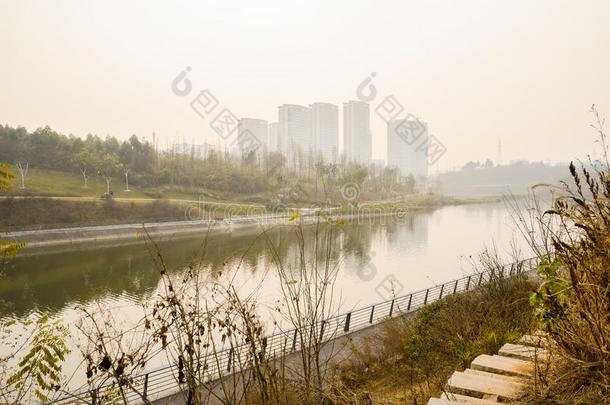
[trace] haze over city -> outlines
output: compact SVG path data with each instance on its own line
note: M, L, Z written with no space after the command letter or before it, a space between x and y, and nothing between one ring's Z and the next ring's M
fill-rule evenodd
M287 104L309 105L319 101L342 106L345 101L356 100L356 87L374 71L379 97L394 95L408 112L422 119L448 150L432 171L443 170L472 160L497 159L499 140L504 161L523 159L555 162L587 157L596 135L588 130L590 105L596 103L601 112L609 108L610 80L606 74L610 67L610 57L603 47L610 41L610 29L606 23L610 4L590 1L586 7L566 1L492 3L483 1L447 2L390 1L377 4L359 1L254 2L202 3L179 2L169 8L161 2L105 2L89 6L77 1L60 1L49 4L26 1L0 3L1 14L7 17L0 29L4 57L0 72L0 122L33 130L46 125L61 133L111 135L124 139L133 134L150 139L155 131L161 146L182 142L219 144L220 138L170 88L171 81L189 65L195 90L208 89L237 116L257 118L272 122L278 121L278 105ZM386 125L373 112L375 105L371 105L372 159L386 159ZM339 134L344 120L339 116Z
M610 157L606 120L610 113L610 1L606 0L230 0L226 1L96 0L0 0L0 404L308 405L603 404L610 398Z

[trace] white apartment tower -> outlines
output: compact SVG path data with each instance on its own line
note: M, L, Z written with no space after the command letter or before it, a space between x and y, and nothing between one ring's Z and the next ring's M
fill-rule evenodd
M268 147L267 151L270 152L279 152L279 147L278 149L279 142L278 125L277 121L269 124L268 129L268 138L267 143Z
M370 117L369 104L361 101L350 101L344 104L343 109L344 128L343 143L344 153L347 161L368 164L372 158L372 139L370 127Z
M338 107L332 104L317 102L310 105L311 115L311 135L316 161L320 158L327 163L336 163L338 158Z
M238 133L240 134L245 131L249 131L260 143L261 147L257 150L257 154L259 157L268 150L269 146L269 139L268 124L266 120L257 119L251 118L243 118L239 120L238 127Z
M311 113L310 109L304 106L291 104L285 104L278 107L278 127L279 151L285 155L290 166L296 166L298 162L303 163L308 155L312 153L314 147L311 134Z
M426 154L421 150L417 150L417 146L421 143L421 140L428 138L428 129L427 124L420 121L415 125L410 128L424 126L416 136L419 142L407 143L413 137L406 134L405 129L410 127L404 125L403 120L388 121L387 128L387 166L398 168L402 176L407 176L411 173L415 178L428 176L428 167Z

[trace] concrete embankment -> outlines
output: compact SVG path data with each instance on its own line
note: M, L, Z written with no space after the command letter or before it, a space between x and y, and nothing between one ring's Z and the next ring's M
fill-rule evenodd
M183 235L219 232L230 232L234 230L250 227L266 227L278 225L303 225L312 224L321 221L320 217L313 215L300 216L297 221L292 221L289 215L271 215L267 216L236 217L229 220L208 220L182 221L136 224L127 224L103 226L93 226L11 232L1 236L17 242L25 242L29 248L69 245L90 243L136 242L143 239L144 235L157 236L166 236ZM351 220L365 218L398 215L395 213L369 213L365 214L345 215L336 216L332 219Z
M259 223L278 224L288 221L286 217L268 217L263 221L250 218L242 218L230 221L211 221L207 220L193 221L183 221L152 223L81 227L23 231L9 233L3 236L18 242L25 242L29 248L97 242L136 241L146 235L154 236L190 234L220 231L230 231L234 229L258 225Z

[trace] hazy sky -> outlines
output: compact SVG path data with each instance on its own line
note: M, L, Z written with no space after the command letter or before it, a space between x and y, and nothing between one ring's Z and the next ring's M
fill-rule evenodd
M191 110L188 98L179 98L169 88L175 76L188 65L194 92L209 88L222 104L238 116L277 120L277 106L284 103L307 104L317 101L339 104L356 97L356 86L373 71L379 99L392 94L411 112L427 122L432 133L446 145L447 152L434 169L444 169L472 160L496 158L498 141L502 141L504 162L518 158L558 161L582 157L594 150L595 135L590 129L589 105L596 103L603 114L610 115L610 1L317 1L199 1L195 2L109 1L0 1L0 123L24 126L30 130L47 125L62 133L112 135L122 138L135 134L149 138L154 130L160 136L162 145L179 137L189 143L218 142L208 123ZM385 158L385 123L371 113L375 158Z

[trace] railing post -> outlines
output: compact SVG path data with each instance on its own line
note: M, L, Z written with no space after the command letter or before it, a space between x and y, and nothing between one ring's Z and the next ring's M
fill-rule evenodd
M442 299L444 290L444 283L441 287L441 288L439 296L439 300Z
M344 332L350 331L349 330L350 323L351 317L351 312L346 315L345 325L344 328Z
M371 309L370 317L369 322L371 325L373 322L373 317L375 308L374 304Z
M426 291L426 292L424 300L424 305L426 305L428 300L429 290L428 288Z
M389 313L389 317L392 317L394 306L395 301L394 298L391 302L391 305Z
M296 346L297 338L298 329L295 329L293 338L292 351L294 351L296 350Z
M471 277L473 276L469 276L467 281L466 290L467 291L469 291L469 286L471 281Z
M233 354L233 348L230 348L228 357L227 366L227 367L226 371L229 372L231 371L232 362Z
M148 372L145 376L144 382L143 395L143 399L146 400L147 400L148 383L149 379L149 375Z
M459 280L456 280L455 283L453 291L453 294L456 294Z
M322 341L325 327L325 322L327 321L322 320L321 323L320 333L320 337L319 338L320 342Z
M413 294L410 294L409 299L407 310L407 312L409 312L411 308L412 298Z

